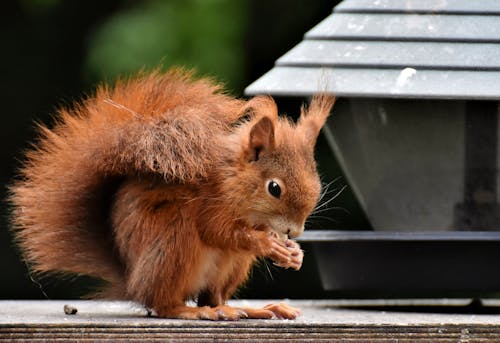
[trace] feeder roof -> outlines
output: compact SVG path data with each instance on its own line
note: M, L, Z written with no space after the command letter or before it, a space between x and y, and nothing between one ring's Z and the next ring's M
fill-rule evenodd
M494 0L471 1L467 0L345 0L336 7L331 15L307 32L303 41L276 61L274 68L245 89L247 95L265 94L295 96L309 96L320 91L332 92L340 96L361 97L426 98L451 99L500 99L500 1Z

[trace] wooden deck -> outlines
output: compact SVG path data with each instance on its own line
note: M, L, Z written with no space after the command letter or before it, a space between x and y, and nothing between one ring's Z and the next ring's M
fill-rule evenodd
M372 342L500 342L500 314L459 314L408 312L375 308L346 306L364 304L338 301L289 301L288 304L302 308L303 314L296 320L244 320L236 322L187 321L163 319L148 317L145 309L137 305L125 302L93 301L0 301L0 341L14 342L19 341L114 341L140 342L159 341L202 341L206 342L271 341L309 341L313 342L332 341L353 342L357 341ZM262 306L270 301L237 301L232 303L237 306ZM71 315L64 314L64 305L69 305L78 309L77 314Z

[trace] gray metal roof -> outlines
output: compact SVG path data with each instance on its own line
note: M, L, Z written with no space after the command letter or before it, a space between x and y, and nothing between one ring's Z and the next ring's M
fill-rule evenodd
M302 42L276 61L275 67L248 87L245 93L249 95L263 94L280 95L308 96L319 91L327 91L342 96L419 98L480 99L500 99L500 0L345 0L337 6L332 14L308 32Z

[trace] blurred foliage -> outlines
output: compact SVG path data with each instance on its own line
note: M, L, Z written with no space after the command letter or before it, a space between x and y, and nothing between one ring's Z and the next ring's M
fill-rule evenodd
M45 13L53 8L60 3L61 0L20 0L19 2L25 11L32 13Z
M89 41L86 68L91 77L98 79L113 79L118 75L129 74L143 68L151 68L163 63L163 69L175 64L191 68L195 67L200 74L214 76L228 84L228 88L242 90L244 78L243 72L245 60L242 41L245 25L245 1L217 0L150 0L140 2L114 15L100 25L90 37Z

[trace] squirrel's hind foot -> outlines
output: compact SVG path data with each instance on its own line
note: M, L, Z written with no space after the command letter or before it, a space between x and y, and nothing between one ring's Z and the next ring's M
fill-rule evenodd
M164 311L158 311L158 317L177 319L192 320L232 321L236 321L242 319L295 319L300 314L300 310L282 302L278 304L270 304L260 309L250 308L240 308L223 305L212 307L206 306L198 307L180 306Z
M300 315L301 311L297 309L282 302L278 304L270 304L261 309L246 308L242 309L248 314L248 318L255 319L296 319Z

